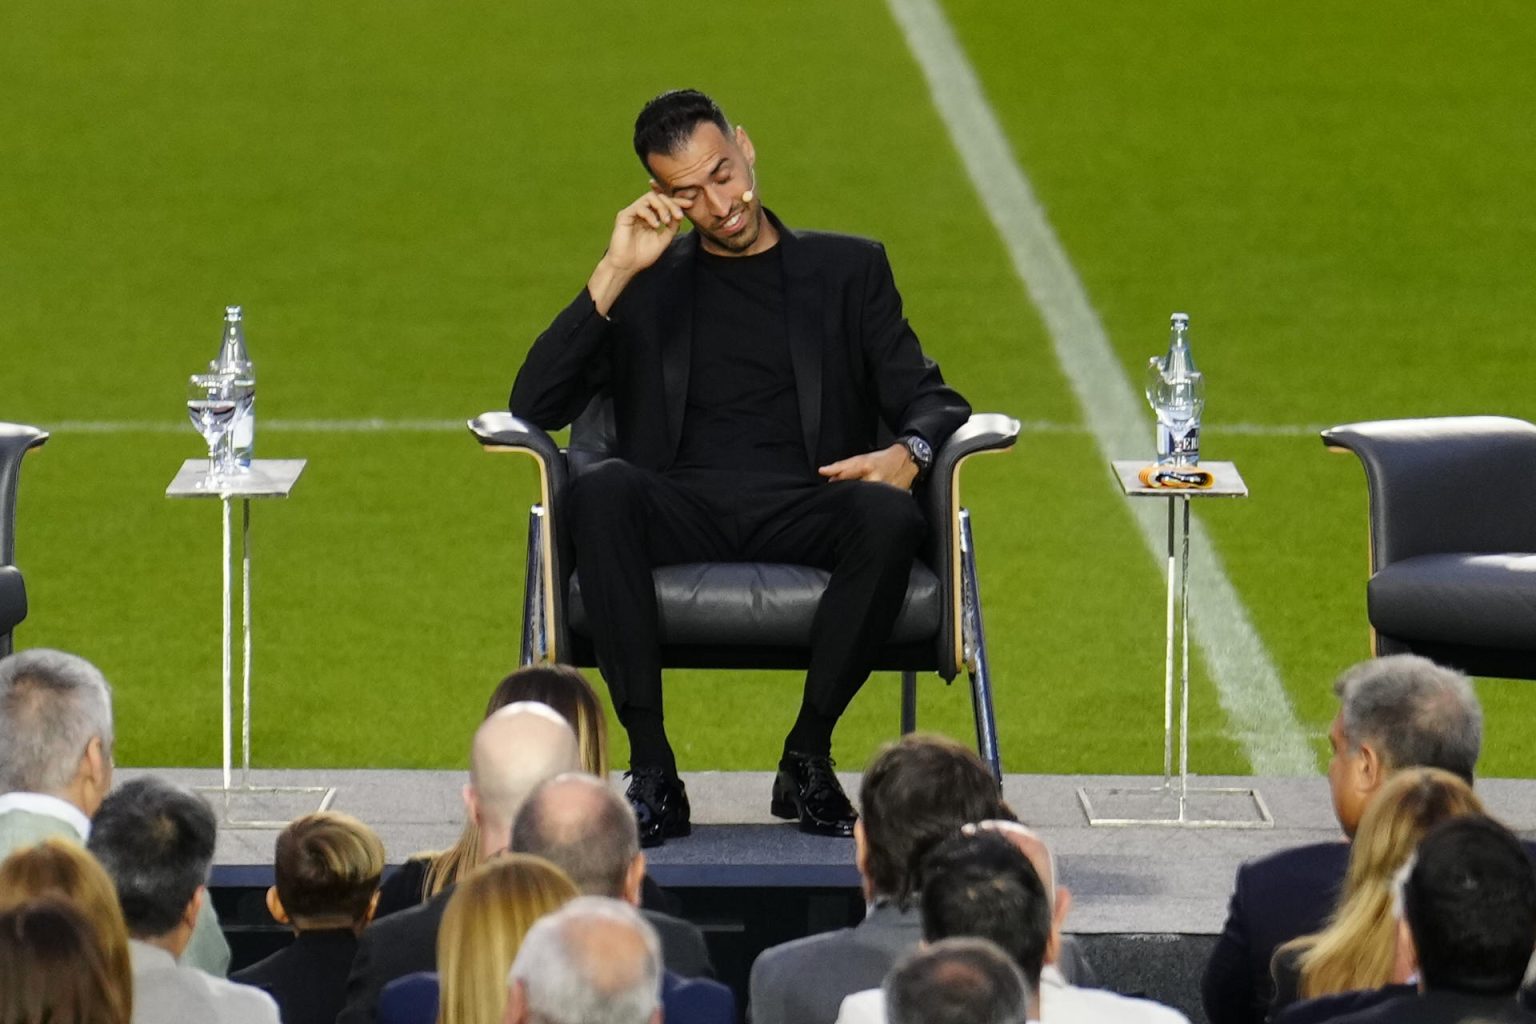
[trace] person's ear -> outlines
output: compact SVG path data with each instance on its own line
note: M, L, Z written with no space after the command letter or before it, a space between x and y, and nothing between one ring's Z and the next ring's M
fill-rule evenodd
M290 920L275 886L270 886L266 893L266 905L269 912L275 921L280 924L289 924Z
M362 918L361 924L366 925L372 921L376 914L378 904L382 893L382 889L376 889L370 899L369 904Z
M637 853L627 868L624 883L623 896L624 900L634 906L639 907L641 902L643 883L646 871L646 859L643 853Z
M1048 954L1048 959L1053 962L1059 954L1059 944L1072 903L1072 895L1069 889L1064 886L1058 886L1055 891L1052 915L1051 939L1052 949Z
M206 896L206 886L199 886L189 900L183 912L181 923L190 930L195 928L202 904Z
M79 795L89 816L93 816L95 810L110 790L113 765L112 757L102 737L97 735L88 740L76 772L81 790Z
M1373 793L1380 788L1385 780L1386 768L1379 754L1370 742L1361 742L1355 754L1355 768L1358 785L1362 792Z
M477 828L481 826L479 802L477 795L472 784L466 783L462 789L462 796L468 818Z
M755 148L743 125L738 125L735 130L734 136L736 144L743 154L749 166L755 166Z

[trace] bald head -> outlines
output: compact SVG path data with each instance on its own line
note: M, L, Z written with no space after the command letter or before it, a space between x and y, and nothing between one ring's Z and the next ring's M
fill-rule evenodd
M511 850L545 858L566 872L583 894L629 900L638 896L638 878L643 872L635 815L628 802L603 781L587 774L567 773L539 785L517 813L512 829ZM638 874L635 868L637 862L642 865Z
M542 780L579 768L579 751L576 736L566 720L544 704L520 701L499 709L485 720L475 734L471 754L470 782L465 792L472 817L480 827L482 856L489 857L507 847L512 821L523 802Z

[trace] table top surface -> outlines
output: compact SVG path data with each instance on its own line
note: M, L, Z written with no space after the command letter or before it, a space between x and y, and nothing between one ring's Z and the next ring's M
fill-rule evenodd
M1138 475L1141 469L1152 463L1148 460L1138 459L1134 460L1113 460L1111 464L1117 479L1127 496L1138 497L1177 497L1194 498L1227 497L1247 497L1250 492L1233 462L1200 461L1198 468L1211 472L1214 477L1213 486L1205 489L1189 488L1148 487L1142 484Z
M208 478L208 458L187 459L166 489L166 496L172 498L287 498L306 465L306 459L267 459L253 460L248 470L215 483Z

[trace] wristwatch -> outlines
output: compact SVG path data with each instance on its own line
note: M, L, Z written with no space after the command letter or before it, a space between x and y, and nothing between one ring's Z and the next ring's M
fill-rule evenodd
M917 469L916 483L925 479L932 467L933 461L933 450L930 444L918 434L908 434L899 438L899 442L906 448Z

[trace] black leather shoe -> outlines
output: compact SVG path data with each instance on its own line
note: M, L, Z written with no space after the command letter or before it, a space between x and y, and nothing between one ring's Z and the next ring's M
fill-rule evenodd
M661 845L666 839L685 837L691 833L690 807L684 784L681 779L659 767L642 767L633 769L625 774L631 780L626 790L626 797L635 811L639 828L640 845L647 848Z
M810 756L787 751L780 762L772 793L771 812L776 816L787 819L799 818L799 830L812 834L847 837L852 835L857 815L841 786L834 771L834 762L829 756Z

